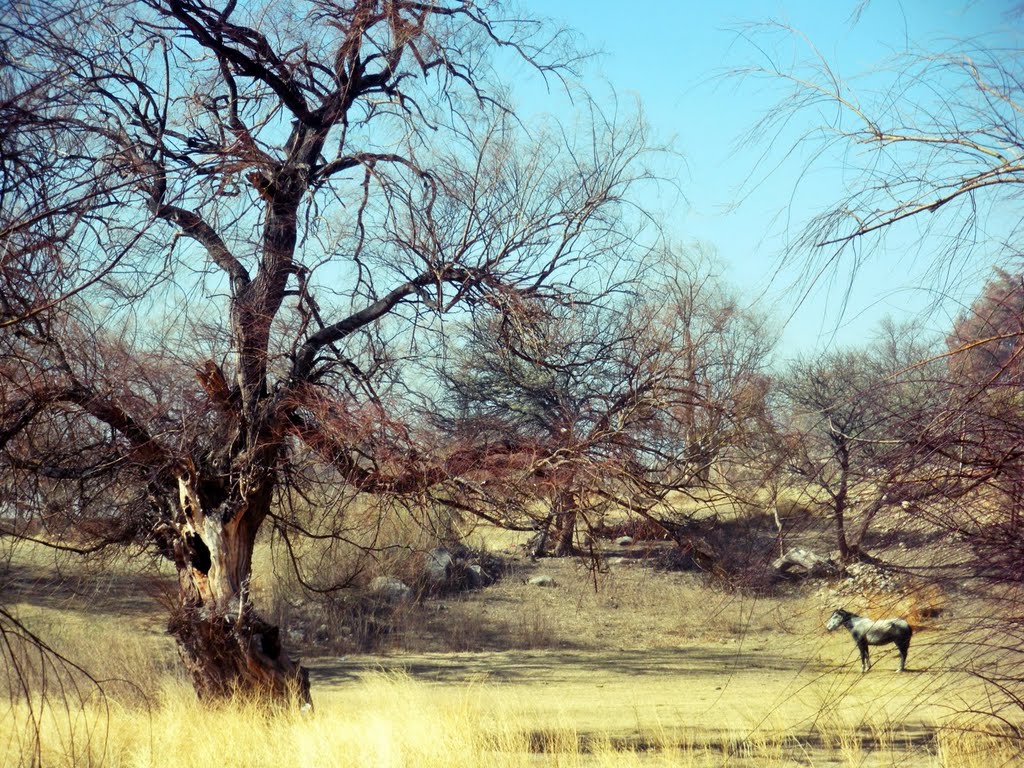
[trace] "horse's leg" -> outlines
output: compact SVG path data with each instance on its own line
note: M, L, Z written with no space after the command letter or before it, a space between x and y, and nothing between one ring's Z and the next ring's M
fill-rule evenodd
M909 638L894 641L899 651L900 656L900 660L897 671L902 672L904 671L910 642Z
M862 673L866 673L870 668L870 663L868 645L866 639L861 638L857 640L857 644L860 651L862 666Z

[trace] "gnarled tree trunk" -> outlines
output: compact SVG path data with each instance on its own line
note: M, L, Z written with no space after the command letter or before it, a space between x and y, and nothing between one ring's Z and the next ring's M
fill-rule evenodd
M556 528L555 544L552 554L557 557L563 557L573 553L578 513L578 506L572 493L565 493L560 495L556 503L554 513Z
M217 501L224 489L217 483L199 483L192 472L179 478L181 512L184 520L176 553L182 602L170 619L168 629L177 641L179 652L200 699L227 698L236 695L279 701L295 700L310 703L308 671L290 657L282 647L279 628L258 617L250 600L249 581L257 528L269 511L273 485L269 476L245 493L242 482Z

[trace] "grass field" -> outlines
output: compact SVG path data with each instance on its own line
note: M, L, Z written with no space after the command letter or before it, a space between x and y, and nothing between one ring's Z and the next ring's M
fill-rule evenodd
M212 709L199 706L180 672L157 599L167 579L157 571L141 580L130 565L110 564L101 572L55 569L39 555L12 564L4 581L7 604L59 650L105 680L103 695L89 685L61 691L55 673L34 680L50 697L19 703L0 713L0 765L221 766L621 766L929 766L947 768L1018 765L1020 744L996 724L967 714L999 704L968 670L975 663L957 618L976 606L977 597L948 594L942 622L917 628L906 674L897 674L894 648L873 649L873 671L862 676L854 646L845 632L829 634L822 627L834 597L815 584L758 597L709 582L699 574L659 570L632 558L610 558L607 570L597 575L573 560L521 561L502 581L483 591L410 605L373 653L356 653L331 642L302 649L313 680L314 712L273 714L241 704ZM524 582L529 574L553 575L558 587L538 588ZM907 595L892 594L892 609L906 605ZM879 601L876 592L847 599Z
M649 700L640 691L610 684L603 697L590 698L585 685L567 685L542 693L541 684L509 687L490 683L427 684L406 676L373 673L345 685L321 686L314 713L270 714L240 705L211 710L197 704L191 691L181 684L165 684L152 708L93 702L71 713L46 709L39 719L41 739L36 741L23 707L7 711L0 720L0 733L8 734L0 747L3 765L87 765L184 767L214 764L227 767L406 766L446 767L560 765L785 766L1012 766L1019 757L1013 740L986 737L950 726L944 729L872 718L874 723L846 724L835 709L826 709L795 727L786 717L803 706L776 710L766 720L756 706L728 706L738 695L723 699L719 718L690 717L693 707Z

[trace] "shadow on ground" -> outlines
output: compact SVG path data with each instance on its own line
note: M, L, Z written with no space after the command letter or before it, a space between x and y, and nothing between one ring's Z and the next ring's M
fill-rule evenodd
M426 654L387 657L319 658L309 662L311 677L315 683L334 684L352 680L371 672L400 672L420 681L452 683L490 681L499 683L540 682L560 683L579 680L581 675L593 674L602 678L659 676L722 677L748 668L764 672L827 672L831 667L816 662L774 654L766 651L726 649L718 650L701 647L696 648L624 650L604 652L587 652L551 650L486 653Z
M104 573L89 574L69 569L65 572L42 567L15 565L6 566L0 577L0 589L7 604L25 603L49 609L82 611L88 613L108 613L118 615L152 615L162 598L173 591L174 583L167 577L154 574Z

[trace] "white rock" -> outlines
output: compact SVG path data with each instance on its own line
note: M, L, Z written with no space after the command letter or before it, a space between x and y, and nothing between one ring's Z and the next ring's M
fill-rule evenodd
M443 547L438 547L427 552L424 561L424 575L428 582L435 587L445 586L450 578L453 566L453 559L450 552Z
M411 588L399 579L387 576L379 576L372 580L369 585L369 591L374 594L390 602L402 602L411 600L413 594Z
M527 583L531 585L542 587L555 587L557 584L554 578L548 575L540 575L529 578Z

